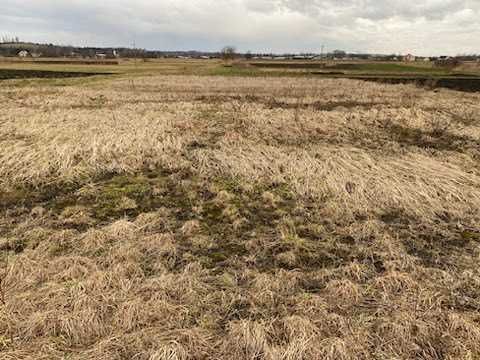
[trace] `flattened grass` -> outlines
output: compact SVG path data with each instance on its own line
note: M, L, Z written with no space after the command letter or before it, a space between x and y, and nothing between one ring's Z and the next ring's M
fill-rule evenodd
M3 106L0 121L0 276L2 280L0 310L0 350L6 358L143 359L376 359L381 358L466 359L480 356L480 299L479 282L480 232L479 95L442 90L435 92L407 85L389 85L337 79L187 76L141 77L117 78L80 86L15 86L16 82L0 89Z

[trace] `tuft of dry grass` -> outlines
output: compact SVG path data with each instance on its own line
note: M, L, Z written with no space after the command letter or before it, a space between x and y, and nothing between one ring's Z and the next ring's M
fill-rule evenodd
M480 95L441 90L433 92L407 85L389 85L337 79L234 78L183 76L137 77L133 92L128 80L110 79L88 85L16 87L14 82L0 90L0 233L0 351L4 359L296 359L474 359L480 357L480 164Z

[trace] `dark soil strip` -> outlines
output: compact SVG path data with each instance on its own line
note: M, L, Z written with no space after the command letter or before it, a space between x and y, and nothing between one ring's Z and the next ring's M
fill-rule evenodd
M39 70L22 70L4 69L0 69L0 80L17 79L21 79L44 78L73 78L86 77L98 75L111 75L108 73L97 73L75 72L49 71Z
M457 77L439 78L417 77L370 77L352 76L348 79L352 79L391 84L408 84L412 83L422 87L428 87L433 89L438 88L445 88L465 92L480 92L480 77Z

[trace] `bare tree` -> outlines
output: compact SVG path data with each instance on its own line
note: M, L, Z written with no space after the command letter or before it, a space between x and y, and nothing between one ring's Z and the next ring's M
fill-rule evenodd
M20 41L19 37L18 36L12 37L14 36L10 37L7 35L3 35L1 39L0 43L19 43Z
M232 46L225 46L221 51L221 56L224 61L230 61L235 59L236 55L236 48Z

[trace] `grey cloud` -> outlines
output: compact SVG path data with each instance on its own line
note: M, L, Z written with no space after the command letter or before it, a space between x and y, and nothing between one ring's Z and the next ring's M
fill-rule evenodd
M462 10L469 7L474 7L478 9L478 5L468 0L430 0L416 1L408 0L404 1L392 0L385 0L381 1L377 0L272 0L271 4L279 5L287 9L315 16L324 13L330 13L345 14L351 17L359 17L377 20L395 17L401 17L411 19L422 17L429 19L442 19L451 14Z
M322 43L331 48L344 48L348 50L383 52L455 53L468 52L480 52L476 39L480 36L480 4L478 0L247 0L102 0L72 0L68 1L40 0L2 0L2 10L0 14L0 34L18 35L27 40L69 43L81 45L91 44L98 45L129 46L135 38L137 45L148 48L173 49L197 49L216 50L224 44L233 43L243 50L264 51L318 51Z

